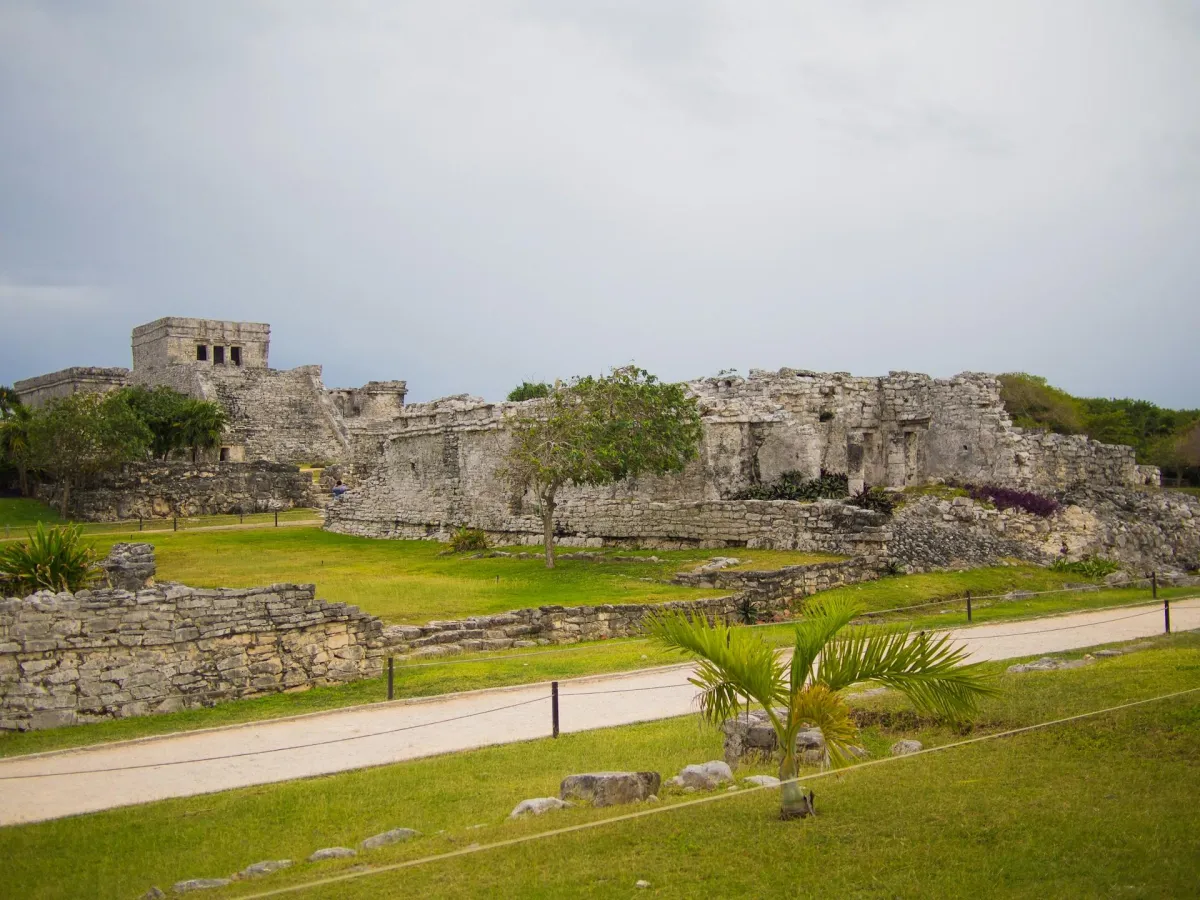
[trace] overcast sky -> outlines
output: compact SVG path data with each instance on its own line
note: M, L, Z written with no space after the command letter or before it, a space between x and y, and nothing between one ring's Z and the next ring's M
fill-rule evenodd
M322 363L329 387L404 377L414 400L465 392L498 399L516 382L594 372L632 360L670 380L780 366L873 375L900 368L945 376L964 370L1037 372L1077 394L1145 397L1167 405L1200 407L1200 0L843 0L833 3L679 0L555 0L87 2L0 0L0 384L70 365L129 365L129 330L163 314L270 322L274 367Z

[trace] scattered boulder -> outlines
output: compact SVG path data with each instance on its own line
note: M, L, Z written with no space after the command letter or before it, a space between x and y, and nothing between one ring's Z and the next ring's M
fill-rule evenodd
M743 778L743 782L756 786L772 788L780 785L780 779L769 775L757 775Z
M641 889L646 889L651 887L651 884L648 880L640 879L635 882L635 887Z
M515 819L527 814L539 815L550 810L567 808L569 804L557 798L551 797L526 799L517 805L510 814L509 819Z
M732 766L744 760L756 760L771 757L778 750L778 739L768 717L764 711L751 711L748 715L743 713L722 723L722 729L725 734L724 751L725 762ZM796 748L801 763L808 765L823 765L829 762L825 740L819 729L811 728L799 731L796 741ZM852 748L851 753L856 756L865 756L866 752L861 748ZM776 711L781 717L787 714L781 709Z
M700 790L711 790L722 784L733 781L733 774L729 765L723 761L711 761L703 764L688 765L676 776L667 782L678 787L690 787Z
M239 878L251 878L264 876L288 867L292 866L292 860L288 859L282 860L271 860L259 862L248 866L239 873Z
M392 844L409 840L419 835L416 830L405 828L397 828L365 839L360 844L360 849L365 850L375 849Z
M646 800L649 796L658 794L662 778L657 772L598 772L569 775L563 780L560 787L560 799L582 801L597 807L602 807Z
M796 742L796 748L799 755L800 762L807 765L822 765L828 761L828 753L824 736L818 728L801 730L797 735Z
M338 859L355 857L358 853L354 849L343 847L331 847L321 849L316 851L308 857L307 862L316 862L333 859Z
M161 900L167 896L161 889L156 886L152 886L147 892L143 894L141 900Z
M1104 582L1109 586L1116 586L1128 584L1132 580L1130 575L1126 572L1122 571L1117 571L1109 574L1104 577Z
M218 888L227 886L233 882L228 878L200 878L198 879L191 879L175 883L172 888L175 893L180 894L201 890Z
M724 748L724 759L728 765L735 766L741 761L770 756L776 751L778 742L774 729L764 711L751 711L726 720L721 727L725 735Z
M901 756L919 752L923 750L923 745L920 741L908 739L904 739L893 744L890 750L891 756Z

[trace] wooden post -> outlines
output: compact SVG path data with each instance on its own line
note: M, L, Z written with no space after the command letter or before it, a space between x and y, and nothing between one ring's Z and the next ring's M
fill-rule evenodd
M1157 577L1156 572L1151 572L1152 598L1157 600L1158 592Z
M1164 598L1164 625L1166 635L1171 633L1169 602L1169 598Z
M144 524L143 518L140 514L138 518L139 524L139 532L143 530Z
M968 623L972 622L973 615L972 608L972 595L970 589L966 593L966 605L967 619Z
M277 509L274 513L274 526L278 528L279 522L279 515Z
M553 681L551 687L552 713L552 736L556 739L559 735L559 682Z
M390 701L394 699L394 658L389 655L388 660L387 687L387 699Z
M173 518L173 531L177 531L178 529L178 517L176 516L174 517Z

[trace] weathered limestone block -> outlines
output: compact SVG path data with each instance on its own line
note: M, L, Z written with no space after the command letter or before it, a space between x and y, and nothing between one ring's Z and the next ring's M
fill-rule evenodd
M560 787L560 799L564 801L576 800L600 807L643 801L653 795L657 795L661 782L661 776L654 772L600 772L566 776Z

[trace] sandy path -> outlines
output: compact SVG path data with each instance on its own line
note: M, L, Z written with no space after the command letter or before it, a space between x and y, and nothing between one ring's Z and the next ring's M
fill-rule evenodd
M550 686L544 683L370 706L0 761L0 826L42 820L137 803L338 772L453 751L548 736L551 727ZM973 659L990 660L1040 654L1162 634L1163 620L1161 604L1073 614L951 630L952 635L968 644ZM686 681L691 668L685 665L560 682L560 725L563 732L589 730L685 714L694 709L695 689ZM1172 630L1200 629L1200 598L1171 603Z

